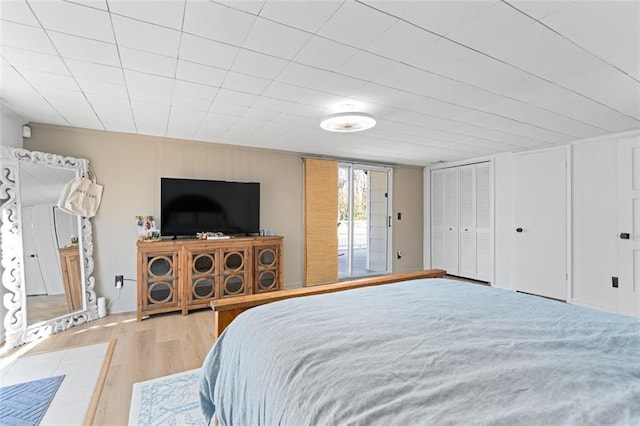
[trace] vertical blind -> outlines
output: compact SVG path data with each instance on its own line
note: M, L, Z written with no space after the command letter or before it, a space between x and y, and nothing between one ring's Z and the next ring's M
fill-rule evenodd
M338 246L337 225L338 203L338 165L336 161L305 158L304 162L305 184L305 263L304 284L309 285L336 282L338 278Z

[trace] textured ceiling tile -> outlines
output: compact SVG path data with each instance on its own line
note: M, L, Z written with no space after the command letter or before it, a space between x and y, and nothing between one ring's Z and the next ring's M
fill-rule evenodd
M154 0L129 2L97 0L0 2L2 73L0 83L3 103L28 120L39 122L282 149L326 155L422 165L441 160L448 161L567 142L571 140L640 128L640 2L406 1L379 0L302 2L293 0L251 1ZM318 125L324 115L344 109L345 104L356 110L375 114L379 125L363 134L337 135L322 131Z

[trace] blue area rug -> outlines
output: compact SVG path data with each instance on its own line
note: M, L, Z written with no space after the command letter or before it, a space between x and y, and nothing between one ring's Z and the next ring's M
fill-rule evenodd
M44 416L56 392L65 376L61 375L13 385L0 388L0 425L38 425Z
M128 425L144 426L179 425L206 426L199 402L198 385L200 369L196 369L135 384L134 383Z

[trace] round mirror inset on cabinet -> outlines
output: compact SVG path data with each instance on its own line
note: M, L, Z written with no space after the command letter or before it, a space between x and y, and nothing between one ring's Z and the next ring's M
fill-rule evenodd
M194 273L201 274L210 274L214 272L215 266L214 256L211 254L199 254L194 257L192 261L192 269Z
M226 270L235 271L242 269L244 261L244 258L242 254L238 252L232 252L225 255L224 262L225 268Z
M270 249L262 249L259 255L259 260L260 266L270 267L274 265L276 257L275 254L274 250Z
M275 273L272 271L264 271L259 275L258 280L258 284L261 290L262 289L268 289L272 287L275 283Z
M173 295L173 288L169 283L165 282L156 282L149 285L147 290L148 302L152 304L161 303L165 303L170 301Z
M172 260L165 256L156 256L154 257L150 257L147 265L148 272L151 277L160 277L172 274Z
M209 298L214 296L214 285L212 280L206 279L199 279L194 283L192 287L192 291L194 298L199 299Z
M224 283L224 291L225 295L229 295L242 293L244 289L244 280L242 276L236 275L231 275L226 277Z

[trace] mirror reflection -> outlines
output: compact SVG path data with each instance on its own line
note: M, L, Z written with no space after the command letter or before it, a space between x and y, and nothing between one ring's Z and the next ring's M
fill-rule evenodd
M58 198L67 182L76 176L76 171L42 164L20 164L20 196L23 249L25 290L27 311L27 324L30 325L49 320L71 313L84 310L84 300L82 260L78 236L81 235L79 217L68 213L57 207Z

